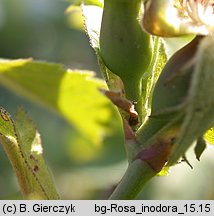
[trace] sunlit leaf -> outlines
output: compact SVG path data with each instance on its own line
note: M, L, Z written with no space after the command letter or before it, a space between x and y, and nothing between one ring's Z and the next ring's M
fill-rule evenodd
M47 106L49 108L57 111L72 123L86 139L96 145L100 145L103 138L110 129L107 125L111 117L113 110L111 107L109 100L98 91L99 88L106 88L106 87L103 81L94 77L94 73L87 71L81 71L77 70L73 71L65 69L63 66L55 64L50 64L43 62L32 61L31 59L21 59L23 60L7 61L0 61L0 81L3 85L17 93L26 97L31 100Z
M214 144L214 128L213 127L211 128L205 133L203 138L210 144Z
M91 45L94 49L99 48L99 37L101 25L102 15L103 9L99 7L95 6L89 6L83 5L82 7L85 24L86 32L89 38L90 43Z
M87 5L94 5L102 7L103 5L103 0L82 0L83 3Z
M82 13L81 8L78 6L71 5L66 11L66 14L67 22L69 26L70 27L74 29L80 30L84 31L84 25Z
M25 199L58 199L59 197L56 191L53 181L52 177L46 165L42 155L43 151L40 136L38 132L32 122L27 116L23 110L21 109L18 110L16 116L16 121L14 122L11 118L9 114L1 107L0 126L0 141L13 167L17 177L20 187L22 193Z
M103 6L103 0L70 0L71 4L71 6L74 5L81 5L82 3L86 5L93 5L101 7Z
M103 8L103 4L101 1L97 0L87 1L83 1L83 4L81 4L81 7L79 7L80 3L73 4L69 6L66 10L66 13L71 16L68 17L71 18L73 17L74 19L72 19L70 24L80 22L80 19L75 19L75 13L76 14L80 14L84 16L82 17L81 17L81 23L84 20L86 31L88 35L92 46L94 47L98 40L102 16L102 10L103 12L102 6ZM85 18L83 19L82 19L83 17Z
M69 143L70 144L66 146L67 148L66 154L70 157L72 161L75 161L75 163L83 164L93 160L99 158L100 150L103 149L96 146L95 146L87 140L82 137L78 134L72 134L69 136L68 134Z
M168 176L170 172L170 168L166 166L164 167L163 168L157 175L160 176Z
M58 98L58 106L63 115L67 117L77 128L83 134L90 140L95 144L99 145L103 138L106 134L108 128L104 125L111 119L111 113L110 104L108 100L98 91L98 88L105 88L104 83L97 79L93 78L93 73L87 72L80 74L79 71L65 73L65 75L61 80L59 97Z

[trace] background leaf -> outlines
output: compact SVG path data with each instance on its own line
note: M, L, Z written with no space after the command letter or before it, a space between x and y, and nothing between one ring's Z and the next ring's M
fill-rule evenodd
M108 131L108 122L115 113L111 107L110 102L98 90L98 88L107 88L102 80L95 78L93 73L89 71L67 70L62 66L57 64L51 64L44 62L32 61L31 58L11 61L3 60L0 63L0 81L3 85L17 93L41 104L60 113L70 122L75 125L78 130L86 139L90 143L99 146L104 136Z
M56 191L52 178L43 158L43 149L41 143L40 136L32 122L23 111L22 109L19 109L16 115L16 122L14 123L10 116L6 111L1 108L0 127L0 140L7 155L15 171L20 187L22 193L25 199L58 199L59 197Z

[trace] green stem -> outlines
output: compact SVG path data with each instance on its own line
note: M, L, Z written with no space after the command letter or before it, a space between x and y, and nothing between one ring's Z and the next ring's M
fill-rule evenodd
M127 200L134 199L140 192L145 184L153 177L157 174L148 164L139 159L137 159L129 164L125 174L116 188L112 194L109 199L112 200Z

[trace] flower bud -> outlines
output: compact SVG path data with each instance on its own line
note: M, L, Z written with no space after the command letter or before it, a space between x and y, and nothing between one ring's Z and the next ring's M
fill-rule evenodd
M185 113L186 100L188 99L191 86L194 69L194 65L190 63L194 60L201 37L197 37L187 45L175 53L170 59L165 66L156 84L153 94L151 115L145 124L139 130L137 134L137 140L140 144L140 148L136 157L143 160L146 158L147 162L156 170L161 170L157 162L158 161L162 161L162 165L167 161L174 150L174 144L180 133ZM146 156L147 152L152 156L148 159Z
M139 13L141 6L141 0L105 0L100 36L100 49L103 60L106 65L110 71L117 75L122 79L124 86L126 97L133 102L138 102L140 99L142 93L142 89L141 85L142 81L142 77L149 65L151 60L152 52L150 45L150 36L143 31L138 20Z
M169 161L169 165L176 163L179 158L185 155L185 153L192 143L200 137L210 128L214 125L214 99L213 95L214 89L214 75L213 71L214 65L214 38L208 36L203 39L200 43L198 50L195 56L195 63L193 76L191 80L191 84L188 95L188 103L186 107L185 112L184 119L182 124L180 133L175 143L174 149Z

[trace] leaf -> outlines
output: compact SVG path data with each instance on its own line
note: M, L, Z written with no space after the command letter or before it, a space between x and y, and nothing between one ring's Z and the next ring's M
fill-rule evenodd
M98 90L98 88L106 88L103 82L100 80L93 78L93 73L87 72L80 74L79 71L74 72L66 73L64 77L61 81L61 86L58 100L58 104L60 111L66 117L76 126L78 130L94 144L99 146L101 143L103 138L106 134L108 130L108 126L104 126L111 120L112 115L112 111L110 108L110 104L109 100L102 95Z
M82 31L84 31L84 25L82 13L81 7L73 5L72 5L66 9L65 14L66 12L67 23L72 29L76 29Z
M99 146L105 135L111 131L108 124L114 111L110 105L109 100L99 92L97 88L107 88L102 80L94 78L94 73L89 71L67 70L62 66L57 64L50 64L45 62L33 61L30 59L21 59L19 60L10 61L4 60L0 61L0 82L6 87L21 95L26 97L31 100L39 103L53 110L55 110L64 116L71 123L72 123L85 138L94 145Z
M167 61L167 56L164 43L163 40L157 37L154 37L154 41L153 56L151 61L150 66L147 71L143 78L143 82L142 85L147 87L143 90L145 90L143 94L144 99L144 103L143 111L145 119L146 119L148 115L150 115L151 106L152 100L153 91L156 83L161 72Z
M96 21L100 19L97 18L101 15L97 12L100 11L102 12L103 4L104 4L102 0L72 0L70 6L66 8L65 12L67 16L68 24L73 28L74 28L85 31L85 26L86 26L84 22L85 20L83 16L81 15L84 15L83 10L83 8L89 8L91 9L86 11L89 13L91 13L90 16L91 18L93 15L93 25L97 23ZM93 12L93 9L97 9L97 10Z
M82 3L86 5L93 5L101 7L103 7L104 1L102 0L82 0Z
M214 143L214 128L213 127L211 128L205 133L203 138L208 142L208 143L213 145Z
M196 145L194 149L197 160L199 160L200 162L200 158L206 147L206 143L204 139L202 138L204 137L199 137L196 143Z
M160 176L168 176L170 173L170 168L166 166L164 167L163 167L161 171L156 175Z
M87 33L88 32L89 37L91 41L91 45L96 41L92 41L91 38L92 34L94 34L94 40L98 36L95 36L95 34L99 34L99 31L101 23L103 3L102 0L86 0L84 1L80 0L76 0L75 3L71 4L66 10L66 14L70 15L69 18L70 24L74 24L70 26L72 26L72 29L78 21L74 15L78 13L79 15L81 12L81 16L83 15L82 19L81 20L81 24L83 23L85 24L83 28L86 32ZM89 25L91 26L88 30L86 29L90 26ZM92 30L89 34L89 29ZM81 4L81 8L80 6Z
M71 6L74 5L81 5L82 3L86 5L93 5L101 7L103 7L103 0L70 0L71 4Z
M59 199L58 195L55 188L52 177L46 165L42 155L43 149L41 143L40 135L31 121L22 109L19 109L16 114L16 120L14 123L13 121L8 113L1 107L0 128L0 140L7 155L13 167L17 177L20 187L22 193L25 199Z
M87 35L88 35L91 46L95 49L99 48L99 36L100 32L101 24L103 9L99 7L95 6L90 6L82 5L83 17L84 15L85 29Z

